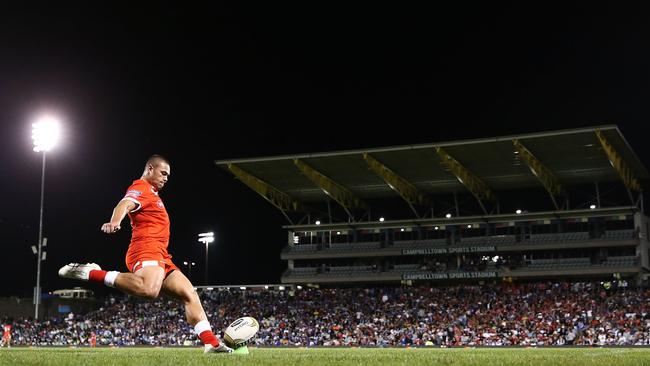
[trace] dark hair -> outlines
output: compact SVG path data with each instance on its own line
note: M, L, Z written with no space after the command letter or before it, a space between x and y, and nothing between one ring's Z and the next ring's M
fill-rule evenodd
M154 154L149 157L146 164L148 165L150 164L155 167L156 167L161 163L165 163L169 165L170 165L169 161L164 156L156 154Z

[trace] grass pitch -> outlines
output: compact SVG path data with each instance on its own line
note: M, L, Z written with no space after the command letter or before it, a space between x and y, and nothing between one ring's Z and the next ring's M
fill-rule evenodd
M396 348L386 349L330 348L307 349L279 348L250 348L250 355L202 354L202 349L195 348L9 348L0 349L0 365L126 365L130 366L149 365L279 365L283 366L312 365L375 365L379 366L394 365L478 365L482 366L497 365L561 365L566 366L587 365L591 366L630 365L650 365L650 348L503 348L403 349Z

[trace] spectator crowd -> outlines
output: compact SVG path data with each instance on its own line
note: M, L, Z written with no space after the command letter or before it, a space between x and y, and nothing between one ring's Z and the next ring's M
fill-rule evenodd
M259 320L260 330L251 343L258 346L375 346L379 347L406 346L475 346L650 345L650 290L645 288L631 288L621 281L611 283L587 282L545 282L524 284L462 285L442 287L414 286L354 288L310 288L278 290L247 290L235 289L204 291L200 294L213 329L220 332L239 316L252 316ZM107 298L100 309L86 314L71 314L39 321L28 319L1 319L3 324L12 323L12 344L17 345L49 346L54 345L87 345L91 334L95 332L98 345L128 346L138 345L161 346L196 345L200 343L185 319L182 305L172 299L164 298L148 301L120 295Z

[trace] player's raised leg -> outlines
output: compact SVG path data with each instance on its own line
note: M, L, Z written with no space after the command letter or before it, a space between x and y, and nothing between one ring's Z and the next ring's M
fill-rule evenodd
M99 283L103 283L108 286L116 288L128 294L141 297L150 298L156 298L159 294L164 278L164 270L159 266L152 266L142 267L134 273L126 273L114 271L107 271L101 270L100 266L94 263L81 264L77 263L72 263L60 268L59 273L60 277Z
M163 282L162 288L165 293L183 302L188 323L193 326L196 333L204 345L204 352L232 352L232 349L227 346L216 337L213 332L201 303L200 299L193 286L187 278L182 272L175 270L169 274Z

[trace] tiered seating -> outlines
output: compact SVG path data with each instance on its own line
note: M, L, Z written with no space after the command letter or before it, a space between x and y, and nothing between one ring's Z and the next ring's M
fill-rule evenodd
M412 249L426 247L447 245L447 239L435 239L413 240L404 240L394 241L393 244L394 247L402 249Z
M544 243L555 242L576 241L589 240L589 232L569 232L567 233L561 233L539 234L531 234L529 241L533 243Z
M590 258L565 258L561 259L543 259L531 260L531 262L528 266L529 269L541 269L564 268L571 268L586 267L591 265Z
M333 243L329 245L329 248L325 247L326 250L335 251L340 251L363 250L369 250L376 249L380 248L380 242L361 242L359 243Z
M604 266L629 267L632 266L636 266L638 263L638 257L634 256L617 256L615 257L608 257L603 263Z
M610 240L625 240L632 239L636 238L636 231L634 230L615 230L611 231L607 231L603 237L603 239Z
M289 274L293 276L312 276L316 274L318 269L319 268L313 267L296 267L294 268L289 270Z
M499 235L497 236L470 237L465 238L461 238L460 243L470 245L494 245L496 246L501 245L505 245L515 243L516 239L514 235Z
M317 244L301 244L297 245L291 246L288 247L290 252L301 252L316 251L317 249Z
M337 277L342 277L367 273L373 272L373 266L333 266L326 269L326 270L322 275L332 276Z
M393 271L404 272L419 271L421 266L418 264L395 264L393 267Z

